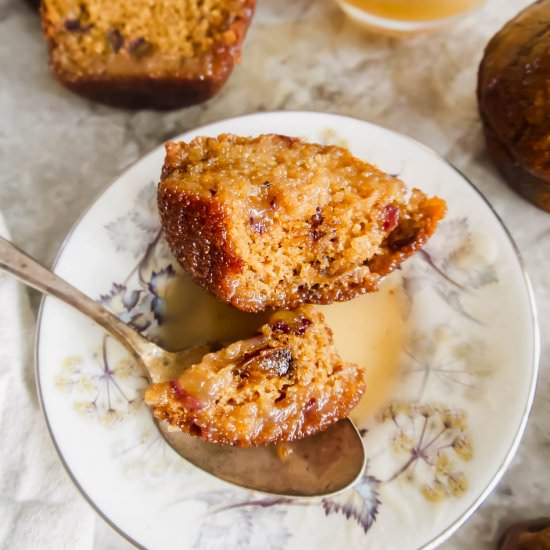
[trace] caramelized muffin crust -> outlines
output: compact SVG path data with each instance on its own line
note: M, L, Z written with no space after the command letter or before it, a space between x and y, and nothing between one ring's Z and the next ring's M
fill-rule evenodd
M323 315L312 306L305 306L295 311L282 311L274 314L255 337L234 343L218 352L207 354L200 363L190 367L176 380L150 386L145 395L145 402L151 407L156 418L167 421L179 429L208 441L221 444L246 447L299 439L323 430L336 421L347 416L364 391L364 371L355 365L343 362L334 348L331 330L326 326Z
M225 134L215 138L197 138L189 143L167 143L166 157L158 190L158 203L165 236L176 257L197 282L223 300L244 311L256 312L269 308L294 308L304 303L326 304L350 299L362 293L376 290L381 277L391 272L423 245L433 233L446 210L444 201L436 197L430 198L415 189L409 198L401 181L354 157L344 148L306 143L298 139L274 134L248 138Z

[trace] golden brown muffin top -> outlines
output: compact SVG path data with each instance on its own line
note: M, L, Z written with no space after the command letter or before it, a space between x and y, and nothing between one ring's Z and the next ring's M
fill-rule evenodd
M550 0L540 0L522 12L508 23L492 38L487 47L480 68L478 93L482 117L509 151L524 167L543 179L550 181Z

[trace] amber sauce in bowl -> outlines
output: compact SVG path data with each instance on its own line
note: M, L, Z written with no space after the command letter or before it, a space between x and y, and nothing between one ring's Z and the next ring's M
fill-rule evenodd
M355 21L369 28L394 33L412 33L436 29L470 12L483 4L483 0L337 0L347 14Z

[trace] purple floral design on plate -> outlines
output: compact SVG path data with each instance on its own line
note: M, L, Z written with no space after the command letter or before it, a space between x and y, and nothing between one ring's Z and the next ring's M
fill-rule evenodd
M126 214L107 224L105 228L109 237L117 252L127 253L136 259L142 256L144 251L154 240L159 231L159 221L156 203L156 184L152 182L143 187L139 192L132 206Z
M168 286L176 274L175 261L161 235L155 202L150 199L154 194L154 184L150 184L139 193L133 208L106 228L118 251L131 253L137 260L133 268L122 282L113 282L111 288L99 297L99 302L123 321L153 341L157 341L159 328L165 321L164 300ZM146 376L137 363L128 357L117 358L110 343L113 339L105 333L101 341L101 350L90 358L73 357L65 359L57 381L58 387L73 393L75 407L81 412L90 413L94 412L103 423L111 425L140 408L143 402L143 393L148 382ZM130 235L138 236L133 239L126 237Z
M457 497L463 495L468 486L466 477L460 468L460 463L471 461L474 454L465 413L436 404L424 404L417 402L394 402L385 407L379 414L377 419L379 423L387 423L392 427L390 448L393 455L403 463L383 483L389 483L401 478L418 487L423 496L432 502L436 502L448 497Z
M370 475L367 470L353 488L340 495L324 498L318 503L285 497L258 497L257 493L232 490L226 489L195 494L187 499L202 504L204 508L204 514L199 533L193 547L199 550L224 550L228 548L238 548L244 550L263 548L267 550L284 550L291 534L283 522L291 508L320 508L325 516L340 515L351 521L366 534L376 519L380 503L378 491L380 481Z
M498 282L495 266L486 260L482 252L476 250L480 237L475 237L470 231L466 218L448 220L441 223L437 233L424 249L420 250L414 259L406 263L403 268L403 286L412 302L416 293L428 286L440 297L441 302L464 318L476 324L484 324L480 320L470 313L465 305L465 298L470 297L478 290L488 285Z
M139 259L135 267L121 284L114 282L109 292L100 296L99 302L125 322L141 333L152 339L157 338L156 328L164 323L164 300L166 288L170 281L176 274L173 263L174 261L166 250L166 245L162 239L160 229L158 229L152 241L148 243L144 253Z
M112 338L106 335L102 339L101 350L90 358L74 357L67 357L63 362L61 370L55 381L57 387L63 391L69 392L76 396L74 407L80 413L97 417L100 422L106 425L111 425L123 419L126 415L134 412L141 406L143 392L148 383L147 379L133 360L126 357L115 359L109 356L110 345Z
M437 381L444 389L450 389L454 386L458 387L466 399L475 400L482 396L486 388L486 383L494 372L494 365L486 346L482 340L473 338L466 341L445 325L439 325L428 331L422 332L414 332L409 338L404 351L402 374L407 378L409 384L418 384L418 399L422 398L431 382Z

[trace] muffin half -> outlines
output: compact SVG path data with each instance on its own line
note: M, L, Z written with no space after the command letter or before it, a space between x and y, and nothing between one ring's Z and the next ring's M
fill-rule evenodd
M255 0L135 0L128 2L117 0L43 0L41 5L42 25L49 44L50 63L58 79L74 92L111 105L130 108L149 108L166 109L182 107L206 100L218 91L227 79L240 56L240 49L255 8Z
M217 352L205 355L201 362L190 367L176 380L152 385L146 391L145 400L158 420L166 420L176 428L211 442L227 445L246 447L299 439L323 430L336 421L347 416L364 391L364 372L359 366L342 361L334 347L331 330L325 323L323 315L312 306L306 306L294 311L282 311L274 314L253 338L236 342Z
M359 294L375 290L381 277L391 272L423 245L433 233L446 210L445 202L437 197L430 198L417 189L410 196L400 180L353 156L344 148L306 143L298 139L275 135L246 138L227 134L214 138L199 137L188 143L167 143L166 157L158 190L158 204L165 236L176 257L197 282L223 300L244 311L257 312L269 308L295 308L304 303L326 304L348 300Z

